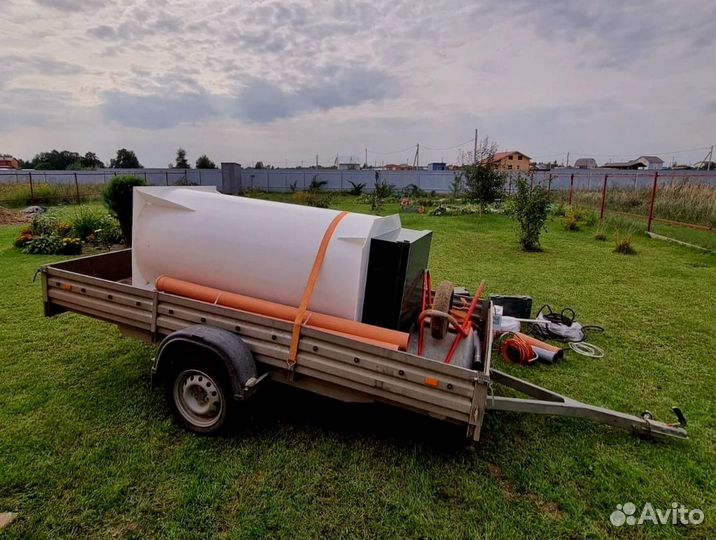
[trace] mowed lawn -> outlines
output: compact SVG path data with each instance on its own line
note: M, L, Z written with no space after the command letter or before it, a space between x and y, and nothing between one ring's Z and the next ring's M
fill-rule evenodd
M162 391L148 387L153 347L122 337L114 326L72 314L43 319L40 282L32 279L39 265L59 258L24 255L10 246L20 227L0 227L0 511L18 511L18 520L0 533L0 538L139 537L201 538L206 537L362 538L405 537L465 538L714 537L716 522L716 261L713 255L637 235L635 256L615 255L612 243L593 240L593 230L566 232L558 220L550 221L543 239L544 253L521 253L512 221L503 216L430 217L407 213L404 226L435 231L430 264L435 280L448 279L472 289L484 278L490 292L532 295L536 306L573 307L582 323L604 325L606 332L589 339L607 351L605 359L593 360L569 353L560 365L523 368L492 360L500 368L583 401L636 414L648 408L659 420L674 421L669 407L679 405L689 420L690 441L649 442L618 430L578 420L499 413L488 414L479 444L465 443L463 429L386 406L343 404L276 385L258 394L229 438L200 438L179 430L170 420ZM626 501L666 509L674 502L704 510L706 522L698 527L648 525L614 528L608 515ZM344 198L337 206L365 212L369 208Z

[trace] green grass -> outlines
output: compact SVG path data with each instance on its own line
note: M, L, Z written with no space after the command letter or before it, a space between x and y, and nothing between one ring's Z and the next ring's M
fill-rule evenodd
M172 425L162 393L148 388L153 347L122 337L111 325L72 314L43 319L40 284L31 280L37 267L58 257L23 255L9 246L19 227L0 229L0 511L19 511L18 521L0 533L0 538L133 537L295 537L479 537L502 538L550 537L713 538L716 524L716 405L713 388L716 377L716 257L692 249L635 235L636 256L612 254L613 242L595 242L593 227L568 233L557 218L549 223L541 254L520 252L513 223L504 216L432 217L406 213L404 226L435 231L430 263L435 281L448 278L473 290L484 278L491 292L533 295L535 305L572 306L583 323L604 325L606 332L592 340L608 352L599 362L570 354L559 365L522 368L493 359L497 367L586 402L636 414L647 408L659 418L671 422L669 407L679 404L689 419L690 441L649 442L611 428L577 420L493 413L487 415L480 443L473 448L464 441L462 429L389 407L344 404L277 386L258 393L232 437L209 439L189 435ZM707 521L700 527L651 526L612 528L608 517L617 504L629 501L667 509L674 501L703 509ZM349 197L335 201L343 209L368 211Z
M102 184L81 184L77 187L69 176L67 182L62 184L34 183L32 191L29 184L19 183L4 184L0 183L0 205L11 208L19 208L28 206L32 204L37 205L77 204L78 198L82 202L98 200L104 187Z

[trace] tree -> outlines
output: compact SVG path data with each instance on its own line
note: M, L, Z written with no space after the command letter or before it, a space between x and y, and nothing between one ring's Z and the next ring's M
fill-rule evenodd
M106 187L102 194L104 203L119 222L126 245L131 247L132 236L133 187L137 186L142 186L146 185L144 180L135 176L115 176Z
M262 161L257 161L254 168L257 169L263 169L264 167L264 165Z
M520 225L520 243L524 251L540 251L540 236L547 219L550 202L550 194L540 185L531 186L524 178L519 177L517 183L517 193L514 200L514 213Z
M97 156L94 152L86 152L84 156L80 160L81 165L86 168L104 168L104 164Z
M503 197L505 177L497 168L494 158L497 148L496 144L490 142L488 138L479 141L476 155L472 155L472 164L465 165L463 169L465 196L470 200L477 202L483 207Z
M31 167L40 170L66 170L81 158L77 152L66 151L68 150L58 151L54 149L48 152L42 152L36 155L31 162Z
M197 158L195 165L197 169L215 169L217 168L214 162L205 154L204 154Z
M175 165L174 163L173 168L182 169L189 169L190 165L186 157L186 151L182 148L178 148L176 154Z
M116 158L112 158L110 161L110 168L144 168L139 162L137 157L134 151L123 148L118 150Z

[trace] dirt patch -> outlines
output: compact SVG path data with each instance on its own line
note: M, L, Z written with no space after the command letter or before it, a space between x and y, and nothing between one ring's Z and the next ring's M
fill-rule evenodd
M20 212L14 211L0 206L0 225L12 225L26 223L31 220L24 214Z
M500 467L494 464L487 464L489 475L497 480L504 495L505 499L511 502L521 499L525 499L529 501L537 507L541 513L557 520L563 519L565 513L554 503L549 501L545 501L538 496L532 493L528 493L522 494L517 492L516 489L509 480L505 476Z
M0 530L4 529L9 525L16 519L18 514L14 512L2 512L0 515Z

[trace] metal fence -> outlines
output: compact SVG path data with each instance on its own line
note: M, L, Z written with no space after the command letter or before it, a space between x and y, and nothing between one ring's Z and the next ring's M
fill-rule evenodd
M555 199L570 205L592 208L603 218L608 214L618 215L645 222L647 231L651 232L655 224L683 227L710 232L716 231L716 173L705 171L671 170L665 171L631 171L596 169L586 174L577 170L559 170L529 177L532 184L539 183L554 195Z
M227 193L250 190L285 192L308 189L312 181L322 182L324 190L348 192L357 184L364 184L364 191L370 192L374 189L377 174L380 181L392 185L397 192L413 185L428 193L448 194L457 171L432 171L418 170L394 171L315 169L242 169L237 164L224 163L221 169L109 169L87 171L52 171L0 170L0 205L17 207L32 204L71 204L99 198L103 185L117 175L131 174L144 179L149 185L192 185L215 186ZM644 170L630 171L611 169L573 169L562 168L549 171L537 171L521 175L533 185L539 184L552 193L554 198L565 203L594 209L602 217L613 214L644 221L649 232L657 224L690 228L711 233L716 226L716 171L668 170L654 171ZM509 195L514 192L520 173L509 171L506 176L505 188Z
M144 179L148 185L200 185L221 187L222 174L220 169L102 169L98 170L76 171L8 170L0 170L0 206L17 207L30 205L77 204L99 198L104 184L108 183L113 177L121 175L131 175Z

